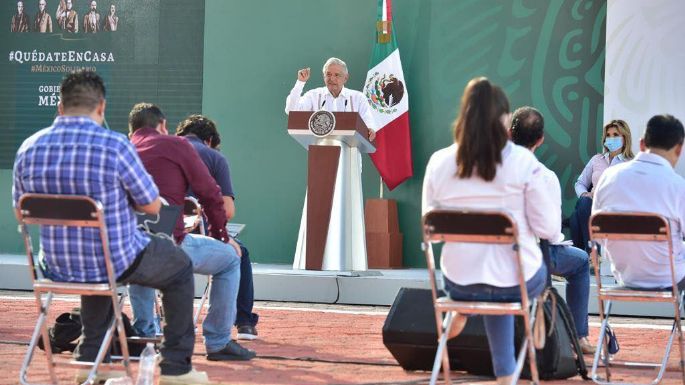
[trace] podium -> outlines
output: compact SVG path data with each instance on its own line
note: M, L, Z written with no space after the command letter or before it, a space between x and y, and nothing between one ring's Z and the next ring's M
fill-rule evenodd
M312 112L290 111L288 119L288 133L308 151L307 188L293 264L294 269L346 271L352 270L359 271L367 270L367 259L364 220L364 211L361 181L361 153L374 153L375 148L368 139L368 129L357 112L330 112L321 110Z

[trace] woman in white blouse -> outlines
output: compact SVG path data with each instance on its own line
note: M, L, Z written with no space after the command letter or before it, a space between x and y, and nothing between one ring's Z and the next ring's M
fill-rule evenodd
M422 210L424 214L432 209L456 207L464 208L505 210L511 214L519 228L519 241L528 293L532 298L543 291L546 281L546 270L536 238L551 239L559 233L561 220L560 208L547 193L541 173L541 166L531 151L508 141L505 127L509 126L509 103L503 91L485 78L475 78L468 83L463 93L459 114L454 124L455 144L434 153L427 166L423 188ZM456 300L509 301L520 300L516 262L511 246L499 245L446 243L442 251L441 265L446 291ZM514 335L514 316L485 316L484 320L495 374L499 384L509 383L515 368ZM458 316L459 324L462 328L466 319Z
M589 238L588 222L591 211L594 188L597 184L603 172L609 167L630 160L634 157L632 150L631 132L629 126L625 121L619 119L611 121L604 126L602 138L603 152L599 154L594 155L586 165L575 184L575 189L578 199L574 211L569 220L570 231L574 246L587 251Z

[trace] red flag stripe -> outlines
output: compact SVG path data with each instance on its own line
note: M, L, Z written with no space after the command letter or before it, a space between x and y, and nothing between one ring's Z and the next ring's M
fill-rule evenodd
M409 113L407 111L378 131L375 140L376 152L370 155L371 159L378 170L389 190L392 190L404 181L412 176L413 172L409 123Z
M385 0L386 4L386 10L387 20L388 22L392 21L392 0ZM394 34L394 31L393 32Z

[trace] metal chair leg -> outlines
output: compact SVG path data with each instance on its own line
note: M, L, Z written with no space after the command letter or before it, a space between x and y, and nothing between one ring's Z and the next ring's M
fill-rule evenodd
M435 385L441 368L441 363L444 371L444 379L446 384L450 384L449 370L450 370L448 353L446 347L447 337L452 326L453 320L452 312L448 312L445 319L446 325L445 327L438 328L439 341L431 374L430 385Z
M523 314L524 321L524 325L527 325L522 343L517 356L516 367L512 377L512 385L515 385L519 379L525 363L526 354L528 356L531 376L531 379L534 384L539 384L539 375L537 365L535 348L531 331L531 329L535 321L535 317L537 306L537 299L533 299L531 309L531 311Z
M163 331L164 314L163 307L160 303L161 302L159 298L161 294L158 291L155 297L154 305L155 319L155 332L157 336L161 335Z
M528 321L527 323L523 323L529 326L526 329L526 337L528 341L528 350L529 362L531 373L531 377L533 384L538 385L540 381L539 376L537 365L536 354L533 336L532 333L532 328L535 322L535 316L538 304L537 298L533 298L532 303L531 310L524 314L524 321Z
M599 300L598 309L599 307L600 329L598 338L597 347L594 357L591 373L592 380L597 383L606 383L600 379L597 372L600 358L602 357L605 365L606 381L610 381L609 357L608 348L608 342L606 338L606 334L610 309L611 307L611 301L605 301Z
M118 336L122 357L122 364L126 372L127 376L132 377L132 374L130 366L130 357L127 338L125 331L122 315L123 307L127 294L125 293L118 297L118 302L115 302L116 297L116 293L114 293L112 301Z
M199 306L195 311L193 322L194 325L197 325L204 306L208 299L211 288L211 278L212 280L211 274L207 276L208 281L203 293L202 297L201 297Z
M449 360L449 352L446 345L457 314L458 313L451 311L453 312L448 312L445 321L445 325L443 329L443 332L441 337L444 341L442 353L442 362L444 381L447 385L451 384L451 368Z
M28 370L38 344L38 340L42 336L45 348L47 364L52 384L58 384L58 382L54 368L54 364L51 346L48 334L47 323L48 310L53 297L53 293L48 293L44 302L40 293L35 293L37 305L39 309L39 316L34 329L20 372L20 382L24 385L28 385L32 384L28 380Z
M676 304L675 325L677 329L678 336L680 357L679 364L679 368L681 372L683 384L685 385L685 350L684 341L681 322L681 315L683 308L683 292L679 292L678 303Z
M652 384L658 384L662 379L665 372L670 354L673 344L675 336L677 333L677 326L675 322L674 322L666 347L665 352L660 365L659 371L656 378L652 382Z

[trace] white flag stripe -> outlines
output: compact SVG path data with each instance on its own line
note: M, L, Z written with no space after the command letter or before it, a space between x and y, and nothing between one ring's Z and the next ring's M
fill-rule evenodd
M385 113L380 113L373 109L371 110L379 130L394 120L402 114L408 111L408 94L406 85L404 80L403 71L401 65L399 50L395 49L392 53L381 62L368 71L366 80L368 87L368 82L370 78L374 77L376 73L383 75L392 75L396 78L401 81L404 87L404 94L399 104L393 106L393 110L397 110L391 114Z

